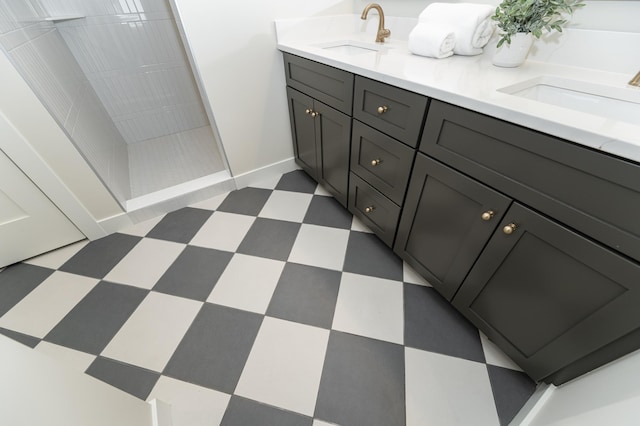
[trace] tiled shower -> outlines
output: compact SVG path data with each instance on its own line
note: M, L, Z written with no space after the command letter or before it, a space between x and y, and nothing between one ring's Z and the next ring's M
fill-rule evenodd
M130 200L176 185L227 170L220 147L205 108L180 34L180 23L173 14L168 0L0 0L0 46L108 188L123 206Z

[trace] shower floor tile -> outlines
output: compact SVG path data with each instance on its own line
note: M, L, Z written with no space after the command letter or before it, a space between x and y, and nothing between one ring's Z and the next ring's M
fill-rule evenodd
M208 175L225 170L213 133L210 126L207 126L134 143L128 144L129 166L132 198L144 195Z
M294 171L260 185L207 200L96 241L85 242L12 266L0 272L0 333L36 349L79 371L83 371L141 399L157 398L171 404L175 426L276 424L281 425L466 425L471 424L506 425L534 391L535 384L391 250L302 171ZM52 283L61 283L52 294Z

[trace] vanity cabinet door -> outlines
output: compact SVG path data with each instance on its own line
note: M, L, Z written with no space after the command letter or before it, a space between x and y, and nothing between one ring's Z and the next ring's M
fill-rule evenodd
M295 159L296 163L308 174L317 181L318 179L317 173L318 165L318 160L316 142L315 122L308 112L313 108L313 99L310 97L288 87L287 91L292 135Z
M397 234L394 251L422 275L447 299L451 300L496 227L502 216L506 212L511 200L491 189L421 154L417 155L415 164Z
M300 92L288 87L287 90L293 142L296 163L301 166L304 171L317 181L340 202L343 206L347 207L351 129L351 118L340 112Z
M319 160L317 178L327 191L331 193L343 206L347 208L347 200L349 189L349 172L351 132L351 117L344 114L318 101L314 101L313 111L317 114L315 118L317 153Z
M603 360L615 358L607 355L608 345L638 329L640 325L638 310L640 303L640 265L517 203L513 203L453 300L453 305L501 348L535 380L543 380L572 363L580 362L581 370L573 370L573 375L560 375L563 379L552 381L557 385L601 365ZM584 363L583 358L599 350L599 359Z

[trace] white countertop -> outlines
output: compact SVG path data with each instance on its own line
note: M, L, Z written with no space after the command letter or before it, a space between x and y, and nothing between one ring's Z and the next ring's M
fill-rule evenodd
M300 56L466 108L636 161L640 163L640 115L637 122L621 121L533 100L497 91L499 89L537 77L550 76L593 83L609 87L613 90L640 90L626 84L633 74L612 72L607 69L631 69L629 64L635 62L640 70L640 49L629 47L640 45L620 46L619 37L630 43L640 41L640 34L577 31L570 34L566 31L558 36L568 40L550 47L537 40L527 61L518 68L501 68L492 65L491 60L494 42L487 46L484 54L476 56L454 56L444 59L434 59L411 54L407 47L407 36L417 21L409 18L386 17L386 27L391 29L392 35L380 50L356 55L349 55L322 47L346 40L373 45L378 18L362 22L356 14L339 16L276 21L278 48L283 51ZM585 44L594 45L592 40L579 40L580 36L585 39L596 37L610 54L610 58L582 56ZM624 55L624 64L612 64L612 58L618 57L627 48L630 55ZM617 38L614 45L607 36ZM578 63L580 67L565 64Z

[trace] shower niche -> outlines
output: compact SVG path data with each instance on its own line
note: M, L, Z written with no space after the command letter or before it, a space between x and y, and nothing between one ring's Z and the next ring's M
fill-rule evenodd
M191 190L190 183L200 187L229 179L228 169L209 106L198 83L178 18L168 0L0 0L0 46L105 185L126 211L131 211L180 192Z

